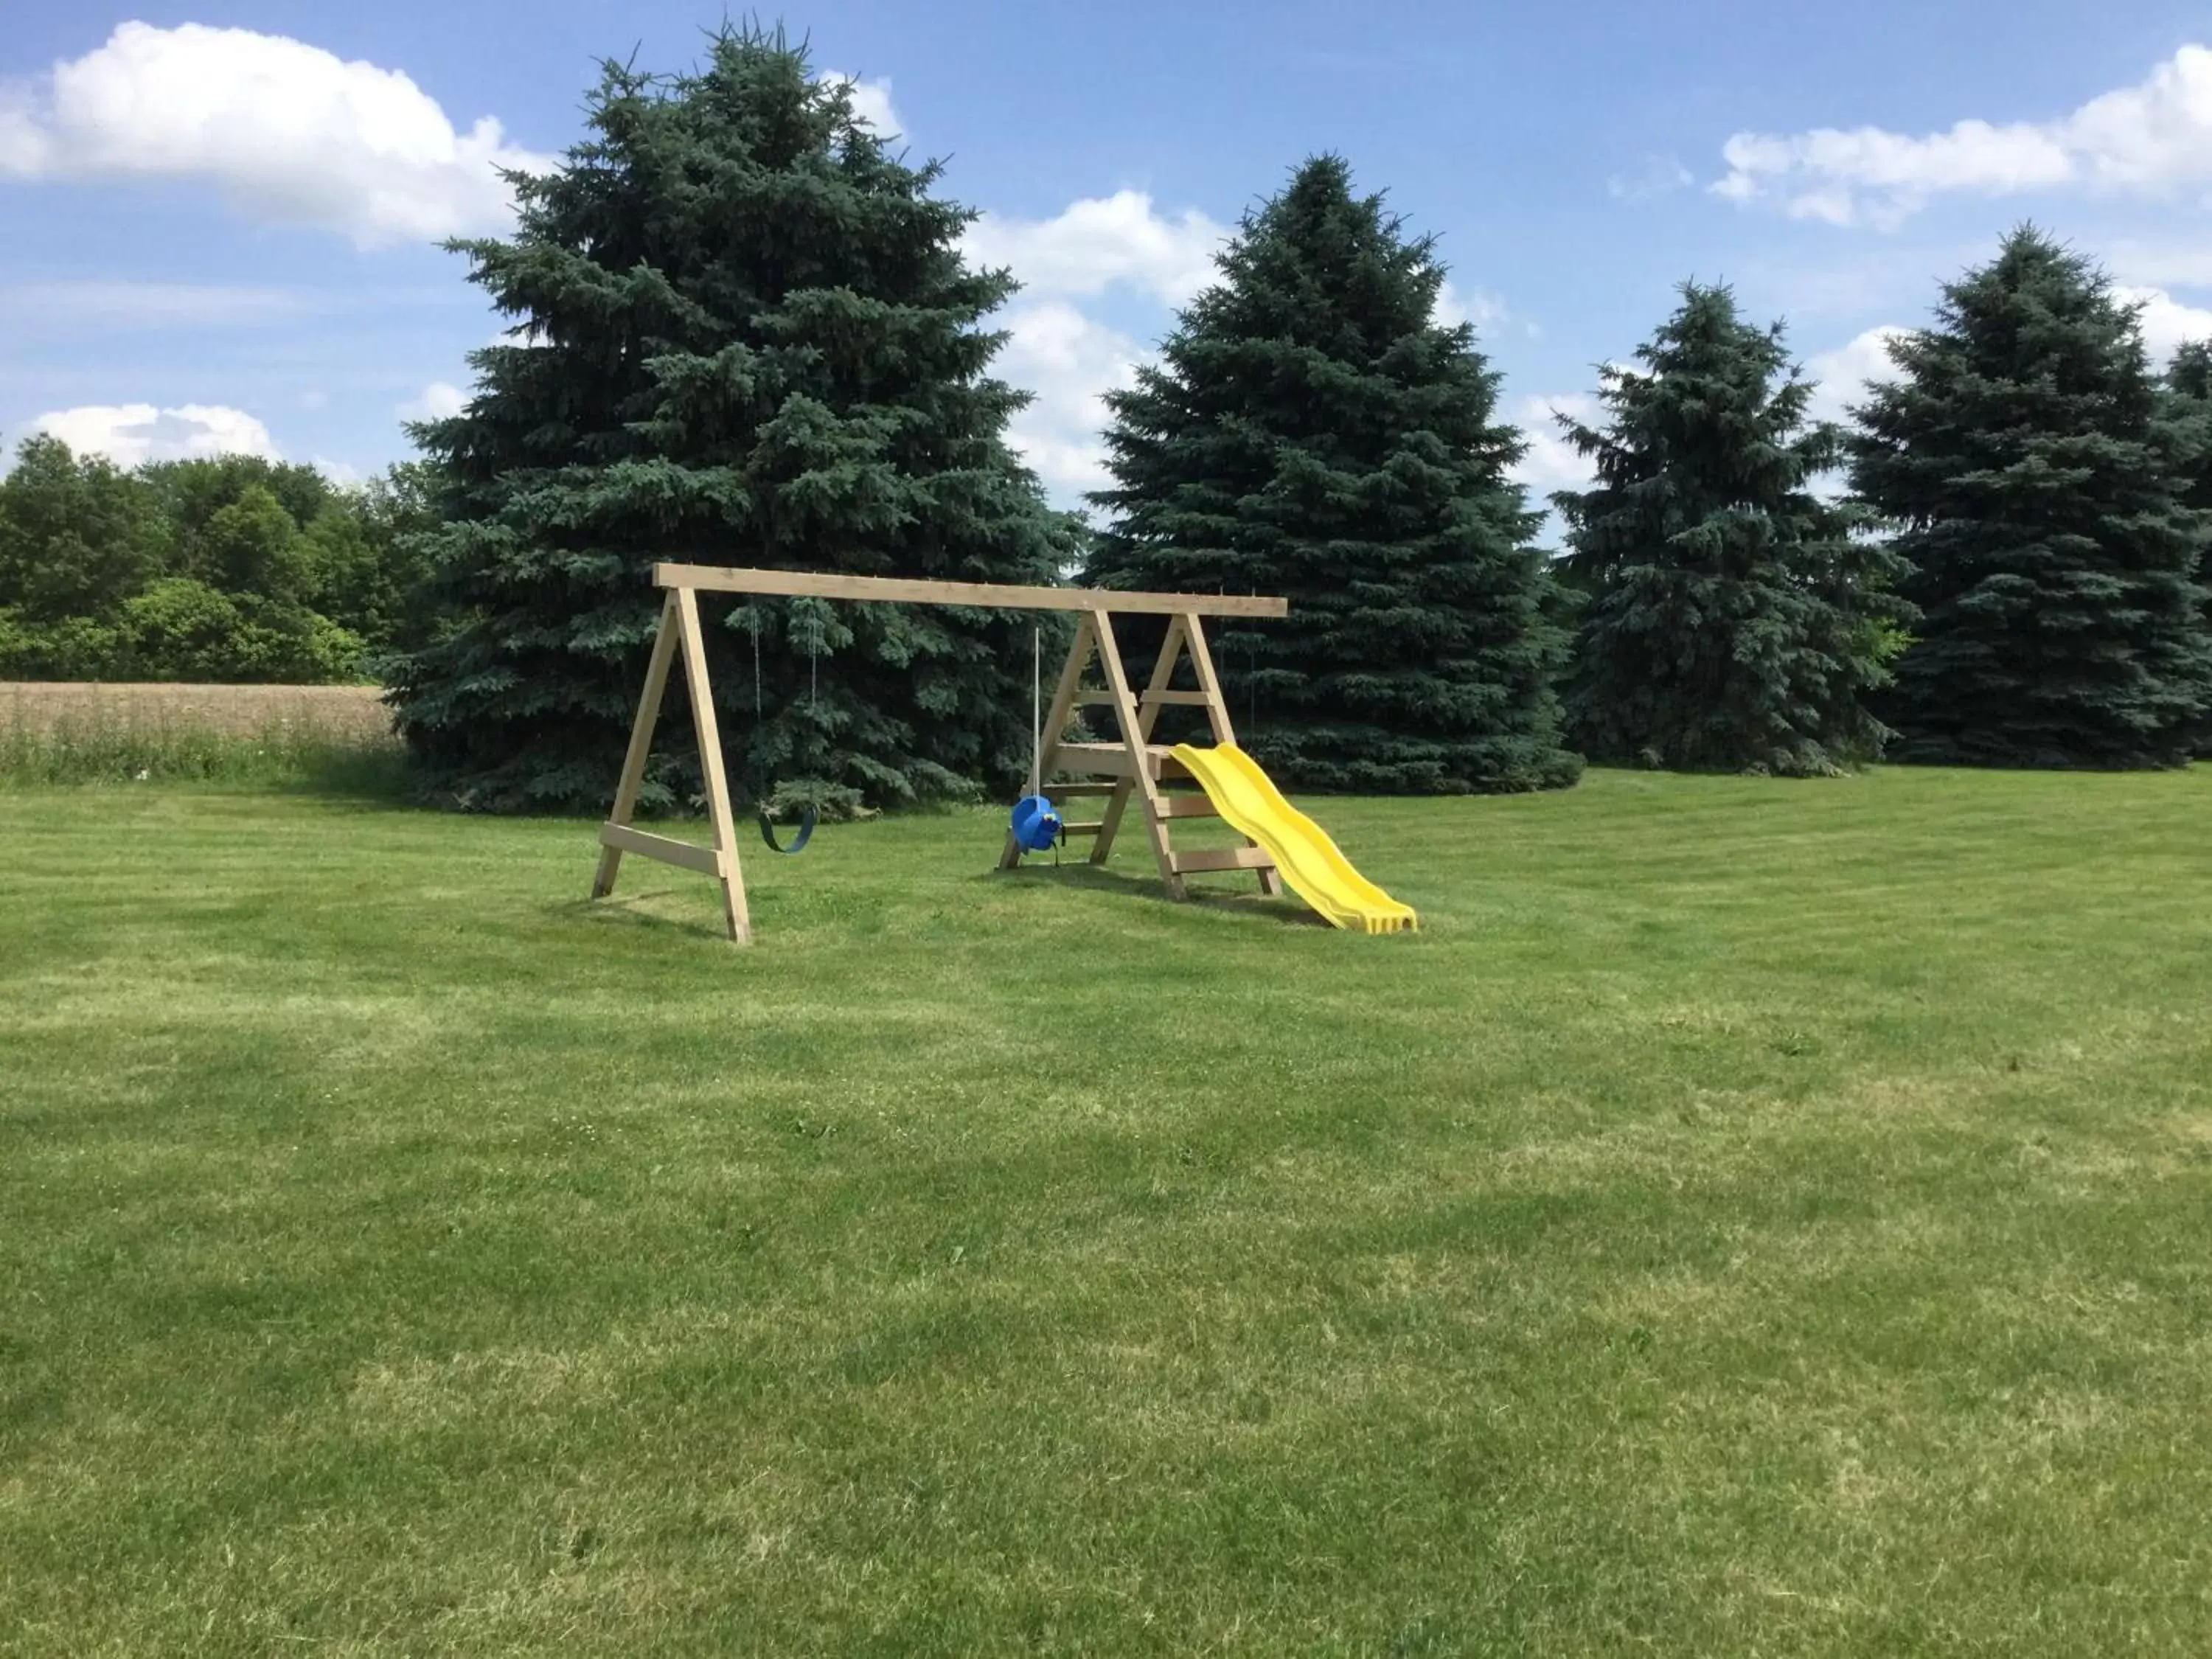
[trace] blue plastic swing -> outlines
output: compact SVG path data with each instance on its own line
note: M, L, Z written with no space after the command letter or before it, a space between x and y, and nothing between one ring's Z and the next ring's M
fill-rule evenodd
M1064 838L1064 823L1050 799L1042 792L1041 775L1042 721L1041 694L1041 629L1033 628L1033 745L1030 791L1012 808L1010 828L1018 846L1024 852L1043 852L1054 849Z
M1063 820L1049 799L1041 793L1033 793L1022 798L1012 809L1011 829L1017 843L1026 852L1049 851L1063 839L1064 830Z

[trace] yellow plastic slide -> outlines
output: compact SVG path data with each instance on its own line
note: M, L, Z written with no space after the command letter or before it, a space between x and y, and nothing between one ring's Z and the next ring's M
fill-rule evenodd
M1265 848L1290 886L1335 927L1377 933L1418 928L1417 914L1359 874L1323 830L1289 803L1251 757L1234 744L1206 748L1179 744L1172 750L1173 758L1189 771L1231 826Z

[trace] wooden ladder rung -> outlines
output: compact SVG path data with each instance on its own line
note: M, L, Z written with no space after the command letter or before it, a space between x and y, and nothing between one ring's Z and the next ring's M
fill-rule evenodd
M1274 861L1265 849L1255 846L1230 848L1204 849L1174 853L1171 857L1172 868L1176 874L1237 870L1270 870L1275 868Z
M1202 793L1162 795L1159 803L1159 815L1169 819L1219 817L1218 811L1210 798Z
M1057 781L1045 783L1042 792L1050 798L1111 795L1120 786L1117 782L1097 781Z
M1121 777L1131 776L1130 757L1126 745L1120 744L1087 743L1063 743L1057 751L1055 764L1063 769Z
M1212 700L1202 690L1169 690L1157 691L1144 688L1134 693L1138 705L1207 707ZM1112 706L1115 701L1115 695L1109 689L1085 688L1076 692L1073 701L1079 706Z
M1098 835L1103 826L1102 822L1084 822L1080 823L1063 823L1062 830L1065 835L1071 837Z
M1134 775L1127 744L1103 743L1062 743L1056 752L1054 765L1063 770L1123 778ZM1172 744L1152 744L1146 746L1147 774L1157 779L1164 769L1170 769L1178 778L1183 777L1186 769L1172 758Z

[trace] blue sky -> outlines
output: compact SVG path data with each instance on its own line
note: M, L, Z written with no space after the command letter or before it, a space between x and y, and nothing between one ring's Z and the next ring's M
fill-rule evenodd
M1987 255L2007 227L2031 217L2096 256L2140 300L2154 350L2212 331L2212 4L1867 0L1850 7L1599 0L1543 6L937 0L933 5L819 0L781 14L825 69L861 77L865 105L919 155L946 158L945 192L985 212L974 251L1025 277L1000 372L1040 394L1015 434L1061 501L1097 482L1098 392L1125 380L1206 275L1218 239L1308 154L1332 149L1441 247L1455 313L1471 317L1504 378L1505 409L1536 441L1522 474L1540 491L1577 478L1545 412L1587 410L1597 362L1626 356L1665 313L1684 277L1730 280L1753 316L1788 318L1793 346L1839 405L1881 364L1880 331L1924 321L1940 280ZM554 156L580 136L580 105L601 56L682 68L721 11L698 4L391 0L368 6L6 0L0 64L0 441L41 426L126 460L243 447L365 475L408 454L401 418L450 406L469 385L465 353L493 337L495 320L438 236L500 231L507 209L491 164Z

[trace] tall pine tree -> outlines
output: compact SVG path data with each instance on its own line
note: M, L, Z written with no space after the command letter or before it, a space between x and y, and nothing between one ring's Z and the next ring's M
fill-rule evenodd
M1569 574L1586 596L1570 699L1576 737L1594 757L1674 767L1818 775L1878 755L1887 732L1863 705L1869 690L1882 683L1907 610L1892 593L1900 562L1860 534L1865 510L1821 500L1808 485L1839 462L1844 436L1835 426L1806 421L1812 386L1790 367L1780 323L1761 329L1743 320L1727 287L1685 284L1680 307L1637 355L1641 369L1607 368L1600 397L1609 419L1601 430L1562 417L1570 441L1595 465L1595 487L1555 495L1570 532Z
M1904 526L1893 545L1914 567L1901 591L1924 613L1882 710L1903 734L1897 757L1918 761L2012 766L2135 767L2181 762L2212 690L2212 652L2194 579L2203 518L2179 499L2175 455L2133 308L2118 301L2102 273L2029 226L2009 235L1995 261L1947 286L1936 326L1892 343L1900 380L1873 387L1852 447L1855 489L1885 517Z
M1522 790L1571 784L1581 762L1561 746L1555 684L1566 638L1547 611L1553 594L1542 556L1528 545L1536 520L1504 471L1523 450L1518 433L1494 419L1498 383L1466 325L1439 325L1433 315L1444 275L1427 238L1408 240L1377 196L1355 198L1345 161L1325 155L1305 163L1280 197L1249 216L1220 262L1222 280L1184 310L1161 356L1130 390L1109 395L1111 487L1092 498L1111 518L1094 544L1089 577L1108 586L1285 593L1292 602L1290 620L1224 635L1218 657L1249 747L1287 781L1307 787L1398 793Z
M2177 443L2182 463L2181 478L2185 504L2198 509L2212 509L2212 341L2191 341L2179 347L2164 380L2168 398L2166 414L2177 428Z
M415 428L440 477L446 523L427 539L436 589L465 623L406 663L392 694L411 746L449 796L472 806L601 808L611 794L659 603L647 577L655 559L991 581L1050 582L1075 555L1073 521L1052 511L1003 438L1023 396L985 373L1004 337L980 326L1016 286L1008 273L968 269L956 243L972 212L932 195L939 167L909 167L855 116L849 86L811 79L805 52L777 34L725 27L693 73L659 78L609 64L588 110L592 136L548 175L516 179L520 223L515 237L454 244L520 339L476 353L477 392L460 416ZM844 803L906 799L1014 780L1027 765L1030 618L1015 614L799 600L706 606L732 781ZM647 800L695 789L697 758L666 737Z
M2166 377L2167 431L2175 457L2184 505L2203 514L2197 581L2203 592L2205 625L2212 631L2212 342L2185 343L2177 352ZM2212 758L2212 700L2197 726L2192 749L2199 758Z

